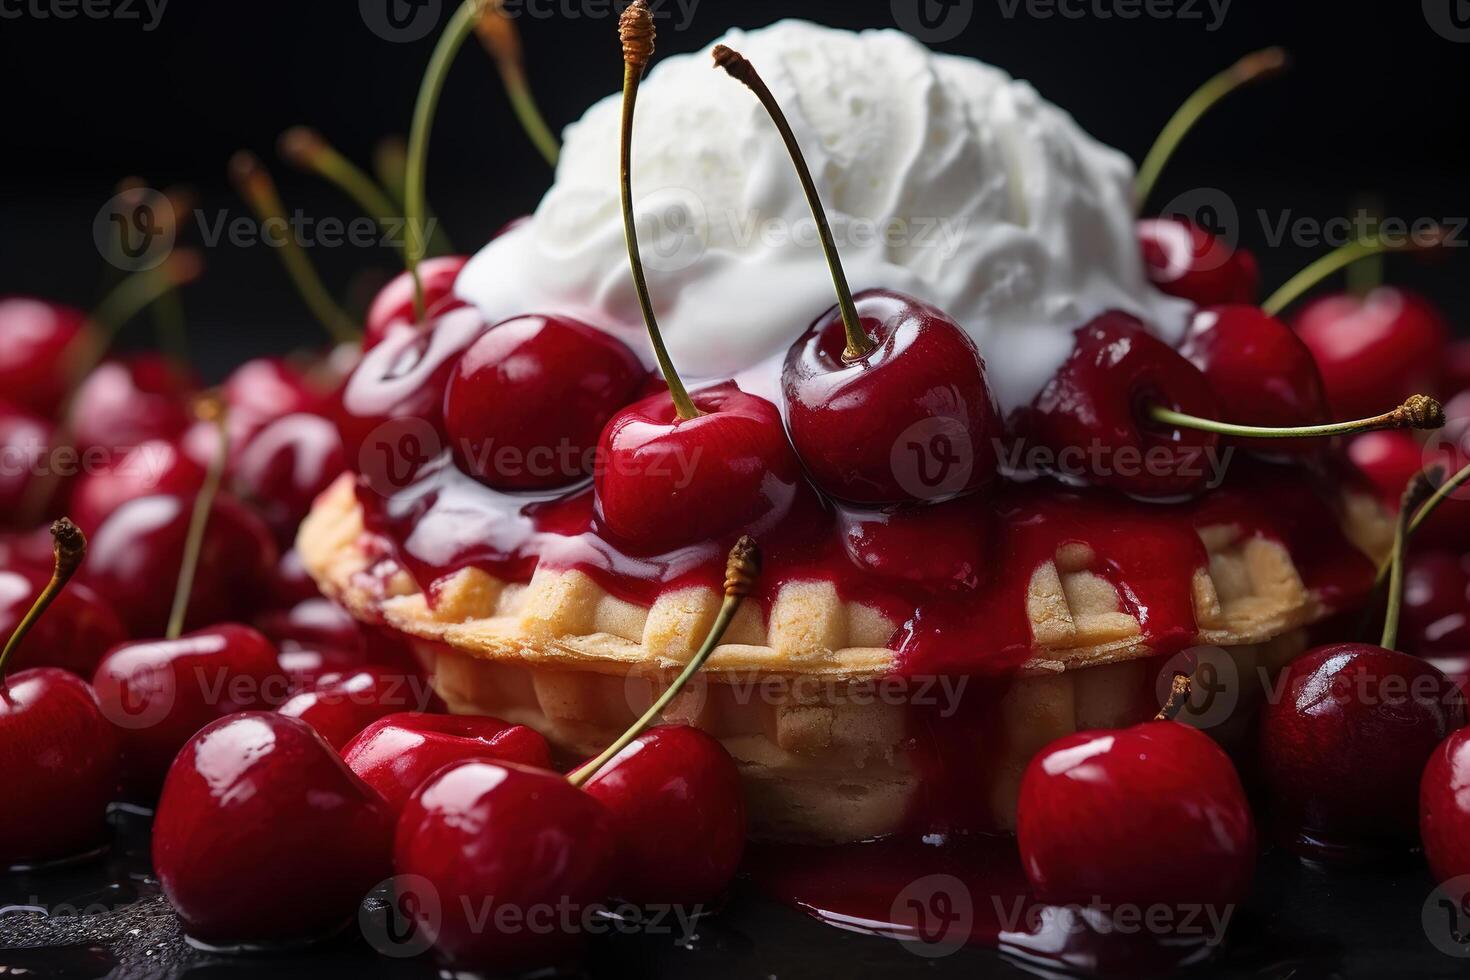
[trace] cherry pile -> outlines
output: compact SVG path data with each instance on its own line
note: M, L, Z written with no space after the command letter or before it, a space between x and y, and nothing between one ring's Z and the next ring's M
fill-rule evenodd
M0 449L36 464L0 476L0 633L0 770L31 795L0 815L0 867L44 867L107 847L109 804L155 806L154 866L193 943L236 953L316 942L354 919L365 894L386 879L446 970L516 970L561 965L587 929L486 928L484 896L523 915L546 908L599 916L606 900L707 906L727 891L743 859L748 823L739 771L721 742L692 726L650 726L715 648L760 569L753 539L777 539L817 514L851 563L931 595L977 597L998 549L976 506L1038 474L1006 472L999 447L1094 448L1151 465L1042 473L1099 488L1100 500L1158 508L1209 493L1202 457L1229 449L1374 490L1400 515L1382 642L1320 645L1284 669L1247 746L1231 751L1176 718L1193 690L1181 676L1159 718L1127 729L1084 731L1043 748L1021 778L1016 846L1032 889L1046 903L1236 906L1248 897L1259 836L1320 864L1398 857L1420 845L1441 882L1470 871L1470 753L1463 688L1470 674L1470 525L1461 478L1470 453L1470 351L1428 301L1393 287L1317 298L1286 321L1277 296L1263 303L1255 258L1183 218L1140 220L1139 247L1153 283L1197 308L1177 347L1130 313L1107 311L1076 328L1072 353L1029 405L1003 417L981 352L963 325L919 297L848 283L814 181L779 104L746 58L720 45L714 62L756 94L790 151L831 268L837 304L810 324L794 323L774 402L727 381L686 389L663 344L633 222L631 146L637 91L653 50L653 18L638 0L620 21L625 67L621 189L632 276L658 372L596 323L532 310L494 325L454 295L466 256L437 253L411 235L407 270L379 291L357 337L294 357L250 360L209 393L177 358L108 353L120 322L197 274L186 255L128 282L93 315L27 296L0 299ZM496 718L450 715L403 639L359 624L319 592L290 545L315 499L345 471L357 475L359 498L401 499L446 470L505 499L504 522L533 506L546 524L589 522L593 542L673 574L686 551L730 552L723 606L699 653L647 714L597 758L560 773L541 733ZM421 100L405 197L410 218L423 215L422 159L435 99ZM256 210L280 210L260 161L241 156L233 172ZM346 321L300 263L289 267L335 338ZM451 55L484 13L472 1L457 13L440 44ZM330 177L346 164L315 142L297 154ZM44 465L65 449L94 462L77 475ZM1246 67L1232 85L1280 67L1270 58Z

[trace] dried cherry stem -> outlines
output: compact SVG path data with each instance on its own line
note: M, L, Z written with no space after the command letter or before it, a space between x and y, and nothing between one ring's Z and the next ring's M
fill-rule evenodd
M386 192L374 179L329 143L318 131L306 126L295 126L281 135L278 147L280 155L294 166L323 178L344 193L385 232L392 232L396 223L395 213L398 209ZM400 251L407 247L405 243L399 243Z
M194 581L212 508L221 486L230 451L230 442L225 404L217 395L206 395L196 403L195 414L201 420L215 424L218 442L215 453L210 462L203 485L195 498L165 638L172 640L182 635Z
M752 63L740 53L724 45L717 45L713 51L714 64L748 87L757 97L772 119L790 155L814 219L836 292L847 341L844 358L854 360L868 354L876 345L863 328L819 192L798 141L782 108Z
M1444 408L1437 400L1422 394L1412 396L1394 410L1372 418L1313 426L1275 428L1240 425L1201 418L1160 406L1149 406L1148 416L1152 421L1171 426L1213 433L1227 437L1266 439L1287 439L1342 436L1374 431L1407 429L1430 430L1442 428L1446 423Z
M1192 692L1192 680L1190 676L1181 673L1174 676L1169 697L1156 715L1154 721L1174 721L1187 705Z
M0 654L0 692L5 690L5 666L33 626L62 591L85 557L87 542L81 530L68 519L63 518L50 525L53 539L54 565L52 577L13 631Z
M336 300L324 283L301 243L297 241L275 182L258 157L247 151L241 151L232 158L229 165L230 177L237 191L250 207L263 226L274 223L285 229L280 238L278 252L288 275L313 315L337 344L358 342L361 335L360 327Z
M695 405L675 368L662 338L647 283L639 244L632 190L632 146L637 97L643 74L654 53L656 31L652 16L645 0L637 0L621 14L619 32L624 54L624 78L620 146L620 175L621 205L626 242L635 290L657 362L667 384L678 418L687 421L703 414Z
M1437 468L1417 474L1405 490L1400 511L1396 523L1389 581L1389 591L1383 631L1379 645L1386 649L1396 649L1403 598L1403 579L1409 532L1409 525L1413 514L1434 495L1439 483L1443 478L1443 471Z
M1343 246L1315 261L1278 288L1260 307L1267 313L1276 317L1288 306L1335 273L1365 260L1391 253L1427 250L1443 245L1449 236L1443 228L1436 228L1433 232L1390 242L1377 237L1367 237Z
M761 553L755 541L748 536L742 536L729 554L724 587L725 597L718 614L699 650L669 687L638 720L603 752L568 776L569 783L581 787L604 766L656 722L665 708L674 700L690 679L695 676L718 646L744 600L752 590L761 570Z
M476 32L483 46L495 62L517 119L530 141L553 168L558 164L561 144L545 120L534 97L525 69L521 38L513 19L507 15L500 0L496 0L486 10L476 25Z
M1278 75L1288 67L1288 55L1282 47L1271 47L1246 56L1210 80L1189 96L1166 124L1139 168L1135 186L1138 207L1142 208L1156 185L1158 178L1184 138L1204 115L1227 96L1246 85Z

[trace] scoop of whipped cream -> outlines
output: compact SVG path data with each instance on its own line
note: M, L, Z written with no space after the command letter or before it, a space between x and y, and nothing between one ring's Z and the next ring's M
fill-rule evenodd
M1128 310L1173 343L1185 327L1187 308L1148 285L1134 228L1131 163L1084 133L1067 113L1041 98L1031 86L979 61L934 53L906 34L891 30L854 33L790 19L756 31L732 30L720 41L749 56L784 107L815 176L853 289L886 288L911 294L945 310L977 341L1003 412L1028 403L1067 357L1075 329L1105 309ZM746 390L774 396L781 357L803 330L836 301L812 220L786 149L756 97L713 65L708 51L657 61L640 89L632 178L641 244L661 328L676 366L688 384L735 377ZM457 292L494 322L524 313L572 315L617 335L653 364L629 273L619 202L618 172L620 97L601 100L567 130L556 181L531 219L489 244L462 272Z

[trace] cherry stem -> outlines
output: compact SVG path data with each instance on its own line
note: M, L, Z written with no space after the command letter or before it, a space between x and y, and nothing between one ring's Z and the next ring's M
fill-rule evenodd
M335 300L295 235L277 186L259 158L247 151L241 151L232 158L229 165L230 176L238 192L251 208L263 226L273 223L283 228L276 247L282 262L292 282L314 316L337 344L353 343L360 339L361 332L355 321Z
M1403 495L1402 504L1396 523L1389 582L1389 594L1380 646L1386 649L1396 649L1403 598L1403 584L1404 568L1410 532L1409 527L1412 515L1433 495L1444 475L1442 469L1436 468L1419 473L1411 480Z
M385 231L392 230L395 220L396 205L374 179L329 143L315 130L305 126L296 126L282 134L278 148L281 156L296 167L323 178L344 193ZM400 250L406 247L400 242Z
M389 137L379 142L373 150L373 169L379 183L401 209L406 199L407 143L400 137ZM453 254L455 250L435 212L426 200L425 205L425 221L429 231L429 253L445 255Z
M176 286L160 294L150 305L158 342L176 373L182 376L187 372L190 361L182 301ZM134 202L124 208L129 212L148 203L149 196L161 196L168 207L153 215L162 227L162 235L173 235L176 231L181 217L194 209L194 195L187 190L175 188L158 195L140 177L128 177L117 185L117 194ZM123 250L124 237L122 233L109 242L108 255L110 264L120 269L126 266Z
M1172 682L1169 697L1156 715L1154 721L1171 721L1175 720L1187 704L1192 692L1192 681L1190 676L1182 673L1175 675Z
M1422 394L1412 396L1396 409L1373 418L1311 426L1278 428L1241 425L1200 418L1158 405L1148 407L1148 416L1152 421L1175 427L1208 432L1230 437L1266 439L1287 439L1341 436L1373 431L1406 429L1431 430L1442 428L1446 423L1444 408L1437 400Z
M74 396L76 386L102 362L117 334L126 323L155 303L158 299L174 290L197 280L203 272L203 261L198 252L192 249L174 250L158 267L131 274L109 292L89 316L87 330L78 340L82 347L71 363ZM60 417L65 418L68 412L64 409Z
M736 544L729 555L724 586L725 598L715 620L699 650L669 687L638 720L603 752L568 776L568 781L574 786L583 786L602 768L657 721L663 711L678 695L690 679L697 674L720 643L744 600L750 593L761 570L761 552L755 541L744 535Z
M835 289L847 339L844 358L854 360L868 354L876 345L863 328L819 192L798 141L782 108L752 63L741 54L724 45L717 45L712 53L716 67L722 68L732 77L746 85L757 97L772 119L791 157L813 216Z
M80 529L68 519L63 518L50 525L53 539L54 568L52 577L23 618L15 628L0 653L0 692L5 689L5 666L32 627L62 591L85 557L87 541Z
M495 61L516 117L531 142L553 168L558 164L561 144L545 120L535 99L525 71L521 38L512 18L507 15L500 0L495 0L476 24L476 31L483 46Z
M216 451L209 464L203 485L195 498L165 638L172 640L182 635L195 577L211 512L222 482L230 451L230 440L227 424L227 413L223 399L211 395L200 399L195 408L196 415L200 420L214 423L218 440Z
M1448 480L1439 485L1437 490L1427 499L1414 515L1408 526L1408 533L1411 538L1432 516L1438 508L1461 488L1470 482L1470 466L1467 466ZM1391 574L1391 559L1380 568L1375 584L1375 589L1382 586ZM1441 467L1437 465L1426 470L1424 476L1432 482L1438 484L1443 474Z
M1260 307L1269 315L1277 316L1288 306L1335 273L1365 260L1373 259L1389 253L1423 250L1434 248L1443 244L1447 238L1445 231L1437 228L1431 233L1389 243L1380 238L1369 237L1347 244L1316 260L1277 289Z
M632 190L632 145L637 96L643 74L653 54L656 33L652 16L644 0L636 0L622 14L619 26L625 61L620 144L620 174L621 204L625 235L634 286L656 359L667 384L678 418L687 421L703 414L695 405L678 375L663 340L657 321L647 283L639 244Z
M1271 47L1246 56L1205 83L1188 98L1168 121L1140 166L1135 184L1137 204L1141 209L1151 194L1161 173L1185 137L1205 114L1231 93L1251 83L1273 77L1288 68L1288 55L1282 47Z
M407 265L414 281L416 317L421 321L425 314L424 292L418 268L426 253L426 169L432 126L452 63L492 0L465 0L452 17L433 51L417 96L409 138L404 197L408 247L406 253Z

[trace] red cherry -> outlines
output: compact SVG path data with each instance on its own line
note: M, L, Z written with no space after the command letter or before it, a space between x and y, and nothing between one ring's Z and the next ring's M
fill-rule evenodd
M1253 305L1217 306L1197 312L1178 352L1202 371L1220 403L1223 421L1279 429L1324 424L1330 421L1321 375L1311 351L1289 327ZM1239 444L1266 455L1317 455L1325 445L1321 439L1244 439Z
M52 603L49 614L40 618L21 642L7 666L8 671L45 667L59 668L90 679L99 660L107 651L128 638L123 625L111 607L94 592L80 583L72 582ZM0 636L7 636L16 628L48 581L51 574L28 566L20 566L0 571Z
M445 968L458 971L489 970L508 975L573 957L585 932L579 925L604 896L611 877L616 840L611 818L601 804L554 773L508 763L472 761L451 764L414 792L398 821L394 868L399 876L420 876L433 890L428 896L415 894L411 883L402 898ZM513 909L525 917L518 928L485 928L481 917L486 909ZM570 933L557 926L569 917L575 928Z
M1465 557L1442 551L1432 551L1409 556L1406 564L1401 634L1406 651L1419 655L1462 652L1470 652L1470 568Z
M461 307L436 318L427 328L397 325L364 358L343 389L340 431L349 463L380 492L388 495L406 486L423 464L436 457L448 444L443 422L444 393L450 376L461 354L488 328L477 311Z
M565 317L522 316L496 325L469 346L448 379L444 411L446 431L460 467L491 487L506 490L538 490L565 486L591 474L593 452L602 429L616 412L632 401L648 374L627 346L602 331Z
M1139 496L1174 496L1203 490L1211 474L1209 455L1215 452L1220 437L1204 431L1174 428L1149 420L1142 415L1149 405L1159 405L1205 419L1221 419L1220 407L1203 373L1169 346L1147 332L1140 321L1123 313L1106 313L1077 331L1075 346L1068 359L1017 421L1017 431L1030 454L1037 446L1048 451L1058 471Z
M856 566L894 582L917 584L936 592L972 591L983 581L994 557L990 547L989 518L972 495L939 503L874 512L838 510L839 531L846 554Z
M1470 873L1470 729L1461 729L1452 734L1434 750L1424 768L1419 789L1419 827L1426 858L1437 882L1443 884Z
M377 795L357 779L312 729L302 721L269 713L245 713L217 720L189 740L170 769L158 806L153 831L153 864L164 892L194 941L225 948L302 942L322 938L353 918L367 891L389 875L393 818Z
M606 530L632 548L648 553L662 553L771 522L789 510L804 485L799 464L789 444L776 407L768 401L740 390L732 381L691 394L701 416L680 420L670 394L655 395L633 404L613 417L601 434L599 467L595 480L599 513Z
M279 646L284 648L291 645L308 647L325 646L343 650L361 651L365 647L361 627L346 611L330 600L318 596L303 601L287 610L273 610L256 617L255 624L257 628Z
M278 562L273 576L270 597L272 606L276 608L289 608L310 599L322 598L314 579L308 572L298 552L292 548L283 552Z
M980 488L995 478L997 444L1002 434L997 405L987 383L985 365L973 342L953 320L932 306L894 292L871 290L853 297L858 317L874 348L857 357L846 357L848 338L838 306L819 318L789 350L783 372L782 385L792 443L812 479L825 492L840 499L872 504L931 499Z
M641 735L595 773L582 787L605 806L619 837L618 870L612 887L618 896L636 904L667 903L689 905L713 902L728 889L743 855L747 829L743 791L738 770L722 743L698 729L683 725L655 727Z
M279 650L278 662L289 682L289 690L292 696L315 686L326 676L353 671L366 663L363 651L341 649L325 646L293 646Z
M1454 394L1470 392L1470 340L1457 340L1450 344L1445 358L1444 371L1445 391Z
M1383 431L1363 434L1348 442L1348 458L1362 471L1387 507L1397 511L1404 489L1412 478L1430 464L1441 464L1450 473L1456 472L1466 464L1462 450L1444 445L1436 435L1427 446L1421 444L1411 433L1403 431ZM1423 528L1423 536L1442 546L1462 548L1470 547L1470 502L1463 490L1449 497L1430 517ZM1451 423L1444 432L1451 433L1457 424L1451 416Z
M158 355L134 355L122 360L109 360L97 367L81 384L73 398L68 424L75 445L81 449L100 449L116 452L124 451L151 439L176 440L189 426L192 420L188 403L199 387L193 378L181 376L170 362Z
M1173 721L1154 721L1123 730L1080 732L1053 742L1030 762L1023 777L1017 812L1017 840L1027 875L1042 900L1056 905L1105 903L1112 906L1200 905L1219 910L1240 904L1246 897L1255 866L1256 835L1248 802L1231 760L1201 731Z
M399 274L379 291L368 311L365 322L363 342L364 350L370 350L379 344L395 327L417 323L414 279L407 271ZM460 273L469 260L469 256L443 256L424 260L417 268L422 282L424 308L439 314L462 305L454 301L454 287ZM453 306L443 306L447 301Z
M123 619L132 636L160 635L166 626L192 512L193 499L176 495L158 495L131 501L119 508L96 529L81 580L108 601ZM262 520L238 502L221 494L212 507L192 593L186 629L229 620L248 619L264 598L276 558L276 545Z
M1430 755L1449 732L1466 724L1465 703L1455 685L1434 667L1408 655L1368 644L1352 643L1316 648L1290 665L1279 678L1279 696L1271 698L1263 711L1260 730L1261 772L1271 796L1279 828L1294 851L1306 857L1325 860L1360 857L1413 846L1417 831L1416 804L1419 778Z
M1154 286L1164 293L1191 301L1200 306L1256 303L1259 299L1260 278L1257 260L1248 250L1231 247L1218 237L1182 217L1139 220L1137 228L1147 275Z
M309 414L292 414L275 420L261 429L241 448L232 465L233 482L237 493L254 507L275 532L278 541L287 547L316 498L346 469L346 459L336 425L324 418Z
M50 515L51 505L64 491L66 473L58 466L62 461L53 451L56 433L52 424L43 418L15 405L0 402L0 526L23 526Z
M174 639L136 642L115 647L100 661L93 681L104 715L118 728L122 743L124 786L131 799L152 800L176 754L193 735L210 722L235 712L270 707L285 700L289 683L277 661L276 650L264 636L246 626L225 624Z
M0 297L0 337L4 337L4 344L0 346L0 391L29 410L47 418L55 417L70 387L72 367L71 359L77 352L73 346L84 331L88 317L82 311L41 299L19 296Z
M1383 287L1361 297L1343 294L1320 298L1302 308L1292 324L1314 355L1322 373L1332 414L1346 418L1367 417L1418 392L1438 391L1450 332L1442 314L1425 299L1400 289Z
M232 371L221 387L232 428L232 437L240 442L263 426L286 415L301 413L319 414L326 409L328 399L319 385L295 365L282 358L260 358L249 361Z
M543 769L551 768L550 749L544 737L530 728L484 717L406 712L388 715L367 726L341 750L348 767L381 795L395 814L401 813L411 794L431 776L451 763L474 759L502 761Z
M88 534L94 534L107 518L125 503L139 498L161 494L194 496L204 484L205 468L184 452L177 442L155 439L130 449L120 457L105 462L98 468L84 472L73 487L68 512L73 521Z
M0 681L0 768L15 794L0 811L0 869L17 865L32 865L76 856L98 847L107 840L106 812L118 781L118 739L112 725L102 715L95 694L85 681L61 669L44 668L14 673Z
M340 750L369 725L391 714L407 711L429 712L445 710L442 702L417 674L405 673L402 669L379 665L364 665L339 673L322 675L307 689L296 694L278 709L281 714L306 720L334 749Z

